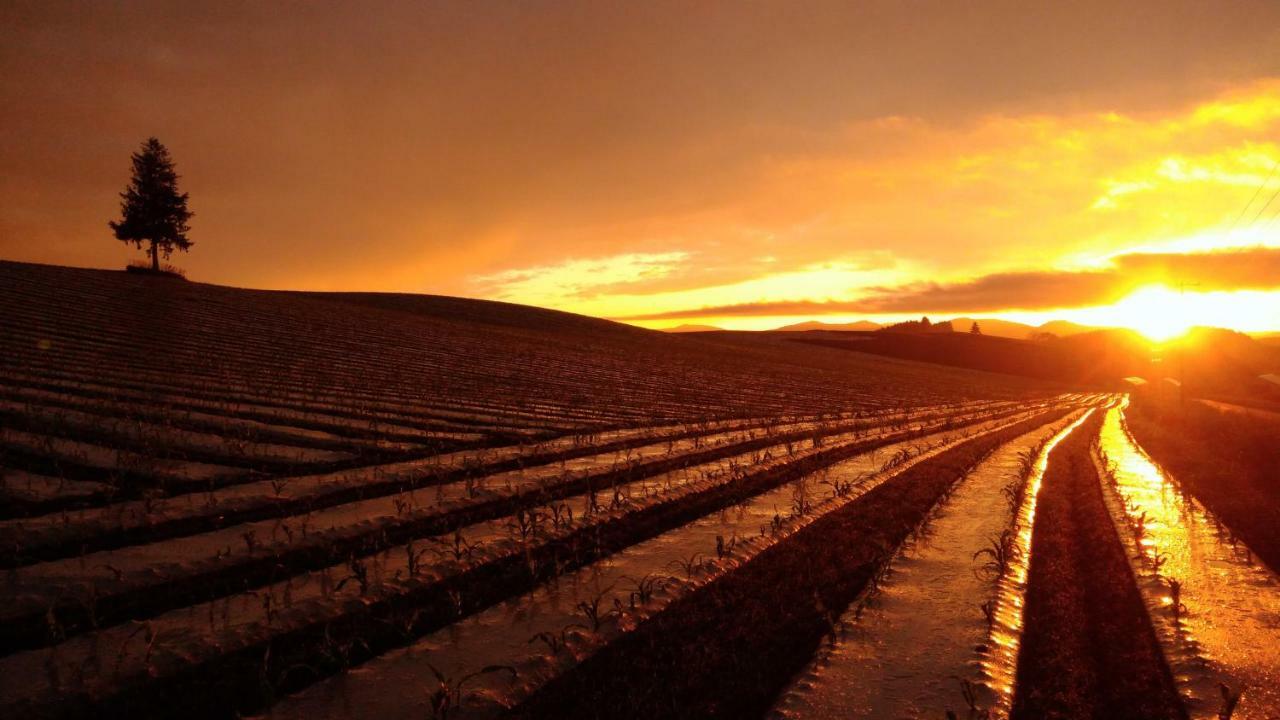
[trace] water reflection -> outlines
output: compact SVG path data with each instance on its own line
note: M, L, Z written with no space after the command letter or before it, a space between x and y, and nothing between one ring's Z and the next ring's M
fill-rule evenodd
M1037 455L1012 527L1016 537L1016 550L1007 570L997 581L992 620L989 625L989 640L981 655L981 664L987 689L993 694L991 712L994 718L1005 718L1011 710L1019 649L1023 625L1023 616L1031 554L1031 543L1038 496L1050 453L1058 444L1096 411L1091 409L1049 440Z
M1107 412L1099 444L1122 525L1122 534L1137 551L1134 563L1142 589L1193 717L1216 718L1222 703L1219 682L1232 689L1247 688L1233 718L1280 718L1280 582L1272 572L1254 562L1247 548L1232 538L1198 501L1186 495L1133 441L1123 421L1126 402Z
M1007 712L1017 654L1030 527L1035 497L1044 469L1043 453L1033 454L1037 447L1050 448L1084 419L1078 415L1028 433L999 448L966 477L928 523L928 532L907 546L892 562L889 575L865 604L857 603L844 614L839 642L823 651L775 705L776 718L941 718L948 709L963 712L971 699L975 706ZM1009 529L1022 555L993 586L993 574L976 571L983 561L973 555ZM1004 491L1022 475L1024 458L1034 458L1026 492L1015 513Z

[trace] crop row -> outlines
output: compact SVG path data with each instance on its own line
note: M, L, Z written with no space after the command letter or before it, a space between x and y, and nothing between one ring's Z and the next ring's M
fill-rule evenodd
M406 539L449 532L461 526L564 500L580 492L630 498L633 484L666 488L695 479L731 478L743 469L801 456L894 430L835 426L750 438L734 438L716 447L692 445L680 454L663 453L646 462L627 460L585 467L577 473L558 465L543 466L547 474L521 470L435 486L435 493L405 493L349 503L287 519L265 520L113 551L102 551L24 567L11 574L11 590L19 595L8 607L11 644L47 636L47 621L57 617L61 635L69 627L85 626L90 617L101 619L189 601L271 580L280 567L312 568L354 553L369 554ZM898 431L907 433L958 426L980 418L982 414L943 419ZM26 621L15 621L13 614L26 612ZM183 558L181 563L166 562L166 558Z
M440 582L401 576L396 579L419 589L411 592L400 588L390 597L378 602L366 594L365 584L374 585L369 575L376 563L366 560L352 560L339 566L346 571L347 583L335 578L334 585L360 585L360 599L353 604L360 609L360 627L367 630L372 626L387 628L395 626L395 622L379 623L379 607L388 612L410 612L420 625L410 624L412 631L401 628L402 633L417 634L446 618L454 617L454 612L444 612L454 607L459 586L474 587L479 578L503 578L500 591L494 591L492 583L481 585L475 603L481 606L497 599L483 591L509 594L512 590L511 583L521 578L524 584L534 583L574 565L633 543L639 538L734 502L735 498L749 496L798 474L806 474L818 467L887 442L888 438L835 446L772 466L767 462L753 474L731 476L719 481L695 483L689 487L692 492L677 492L662 500L656 495L614 518L573 528L563 537L546 538L531 551L504 555ZM311 644L305 646L305 654L314 660L318 643L327 642L349 622L350 618L320 624L312 623ZM287 658L288 643L270 639L266 639L274 657ZM389 556L408 558L414 553L410 542L407 555L397 551ZM919 431L898 432L899 437L918 436ZM361 637L361 642L367 644L379 633ZM277 596L269 593L264 597L283 597L287 594L281 591ZM300 631L289 631L288 638L297 637ZM242 670L227 677L244 677ZM385 566L378 574L390 572Z

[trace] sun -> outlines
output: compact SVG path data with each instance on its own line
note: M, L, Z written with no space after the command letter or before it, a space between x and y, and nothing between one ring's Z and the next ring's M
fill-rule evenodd
M1105 314L1112 325L1131 328L1153 341L1164 342L1186 334L1195 323L1195 314L1189 304L1194 301L1185 294L1161 285L1152 285L1138 289L1105 310Z

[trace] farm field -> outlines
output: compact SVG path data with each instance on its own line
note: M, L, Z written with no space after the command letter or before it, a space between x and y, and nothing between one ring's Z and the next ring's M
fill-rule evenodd
M1280 496L1274 482L1276 424L1264 415L1025 377L930 364L753 333L665 334L540 308L432 296L254 291L122 273L0 262L0 710L5 717L538 718L947 718L1275 718L1280 707ZM1188 447L1187 435L1221 438Z

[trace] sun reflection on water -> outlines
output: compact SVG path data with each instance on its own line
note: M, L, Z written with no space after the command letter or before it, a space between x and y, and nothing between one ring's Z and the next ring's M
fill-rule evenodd
M993 718L1006 718L1012 706L1017 660L1023 624L1023 610L1030 559L1031 542L1038 495L1046 468L1050 451L1096 411L1091 409L1051 438L1035 459L1021 506L1017 510L1015 525L1017 551L1013 556L1006 574L997 580L996 604L989 632L988 651L980 660L987 686L997 695L991 713Z
M1272 572L1254 562L1250 552L1230 536L1196 500L1188 496L1136 445L1123 422L1127 400L1107 413L1102 429L1099 449L1129 527L1126 534L1136 540L1142 557L1135 558L1135 569L1158 580L1154 583L1139 583L1154 610L1167 616L1153 618L1157 625L1173 628L1165 650L1188 697L1193 718L1216 718L1221 702L1217 685L1220 681L1234 689L1248 687L1233 717L1248 720L1275 717L1274 709L1280 706L1280 582ZM1178 612L1174 613L1171 581L1179 586Z

